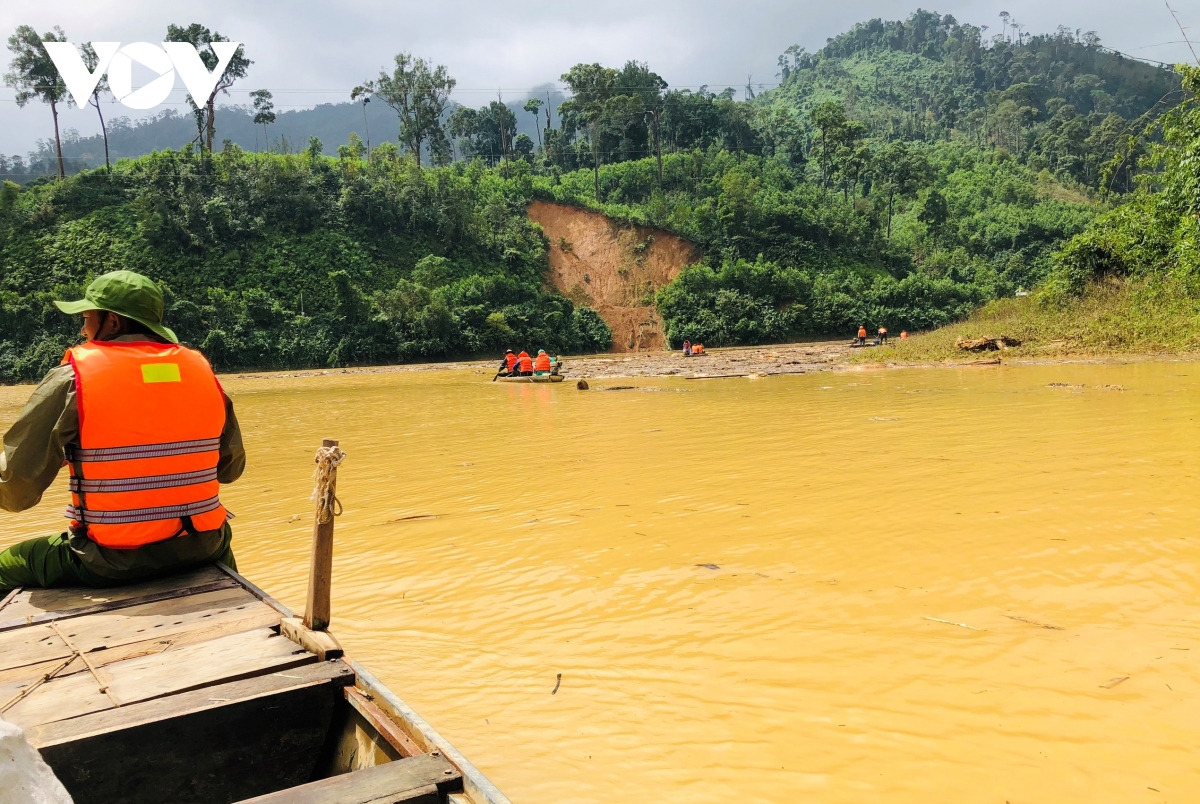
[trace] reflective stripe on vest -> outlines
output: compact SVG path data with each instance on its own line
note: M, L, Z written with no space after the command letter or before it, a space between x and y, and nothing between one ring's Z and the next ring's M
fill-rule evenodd
M85 449L71 446L67 448L67 461L72 462L78 461L90 462L124 460L140 458L150 458L208 452L220 448L220 436L216 438L172 443L109 448Z
M123 524L156 521L170 519L181 519L213 511L221 505L217 496L210 499L185 505L170 506L109 512L91 510L84 512L89 525ZM66 517L77 520L80 516L80 510L74 506L67 506Z
M218 497L217 468L221 436L225 422L224 398L210 366L200 353L179 345L142 342L92 342L70 349L65 359L75 369L77 406L79 413L79 444L67 449L73 504L65 511L75 530L83 529L94 542L110 548L131 549L191 532L216 530L229 518Z

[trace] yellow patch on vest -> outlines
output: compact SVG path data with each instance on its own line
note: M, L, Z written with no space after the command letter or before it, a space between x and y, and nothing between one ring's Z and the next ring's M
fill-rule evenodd
M181 382L181 376L178 364L174 363L157 363L153 364L142 364L141 369L144 383Z

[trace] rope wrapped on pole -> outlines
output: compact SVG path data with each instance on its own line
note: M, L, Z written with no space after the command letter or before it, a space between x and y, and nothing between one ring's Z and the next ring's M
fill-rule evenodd
M342 512L341 502L336 495L336 471L338 466L346 457L346 453L337 446L338 442L326 439L316 453L314 459L316 466L313 475L315 485L310 499L316 503L316 519L318 523L330 523L333 517L340 516Z
M337 468L347 455L340 449L336 440L324 439L314 458L316 465L313 476L315 485L311 500L315 503L313 544L307 601L303 622L304 627L312 631L323 631L327 629L331 618L330 604L334 519L342 513L342 505L336 494Z

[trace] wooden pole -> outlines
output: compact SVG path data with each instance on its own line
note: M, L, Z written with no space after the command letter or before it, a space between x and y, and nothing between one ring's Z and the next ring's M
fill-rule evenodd
M325 631L331 619L330 602L334 523L332 515L324 523L320 514L322 504L318 499L314 525L313 542L307 600L303 623L309 629L316 631ZM330 472L328 490L331 497L336 491L336 465ZM326 449L337 447L339 442L332 439L324 439L321 447Z

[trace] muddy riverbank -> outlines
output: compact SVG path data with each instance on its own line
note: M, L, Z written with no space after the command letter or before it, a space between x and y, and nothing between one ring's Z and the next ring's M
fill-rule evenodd
M563 374L569 379L605 379L671 377L695 379L801 374L842 369L969 366L1086 363L1118 364L1148 362L1193 361L1197 355L1062 355L1039 357L992 352L979 354L964 352L954 360L916 363L901 359L892 344L882 347L852 348L849 342L840 340L715 349L700 357L684 357L680 351L656 351L631 354L606 354L563 357ZM331 375L472 370L481 375L492 376L499 363L498 359L485 361L464 361L387 366L300 370L287 372L248 372L231 375L241 379L280 377L309 377Z

